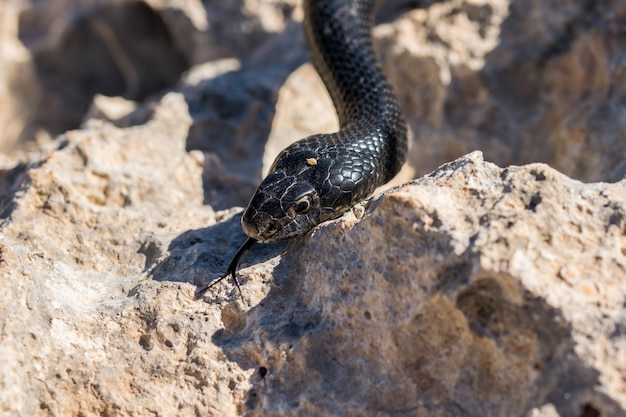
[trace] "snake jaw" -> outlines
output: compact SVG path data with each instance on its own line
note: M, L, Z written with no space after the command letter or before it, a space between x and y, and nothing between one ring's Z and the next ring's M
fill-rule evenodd
M266 213L262 211L258 211L250 207L245 211L241 221L243 229L246 235L261 242L273 242L282 240L306 233L321 222L320 219L321 210L319 204L304 215L296 213L290 208L283 212L277 217L270 216Z

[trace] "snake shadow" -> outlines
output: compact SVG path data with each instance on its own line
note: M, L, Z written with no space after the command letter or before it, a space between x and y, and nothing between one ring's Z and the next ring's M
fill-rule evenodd
M263 156L275 116L278 93L290 74L309 59L300 22L290 21L282 32L272 36L254 49L250 55L239 59L239 66L194 83L182 84L178 90L185 98L192 121L186 140L186 149L204 152L202 180L205 204L217 211L239 206L245 206L261 181L263 165ZM166 250L156 248L156 244L147 244L142 250L147 256L146 268L152 279L161 282L187 282L200 288L224 274L235 253L247 237L241 229L239 213L209 227L185 231L171 241ZM256 244L243 260L242 266L265 262L285 250L288 242ZM166 252L166 259L159 260L162 252ZM245 286L245 277L241 276L241 284Z
M198 289L222 275L239 247L248 238L241 229L240 222L241 212L226 220L209 227L187 231L181 234L171 241L168 247L168 256L153 267L150 273L151 279L161 282L185 282L195 285ZM244 259L242 265L245 266L264 262L276 256L285 250L288 242L279 242L275 243L259 244L254 246ZM240 282L245 285L245 277L244 279Z

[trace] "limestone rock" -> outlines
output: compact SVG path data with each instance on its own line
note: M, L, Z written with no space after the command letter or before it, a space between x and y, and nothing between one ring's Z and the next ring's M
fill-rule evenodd
M484 151L486 158L502 166L542 161L573 177L587 181L618 181L626 174L624 151L626 83L624 79L626 62L623 58L624 4L622 0L586 3L574 0L561 2L557 5L549 2L503 1L426 2L428 6L411 10L392 25L378 27L379 46L387 71L398 90L404 110L415 133L416 140L411 161L420 176L442 163L475 149Z
M503 169L482 161L480 153L469 154L412 183L394 189L370 202L362 220L348 217L323 225L292 247L273 270L271 291L248 315L245 328L225 329L218 340L228 356L246 364L251 353L268 374L254 386L247 403L252 415L377 415L391 413L420 415L526 416L549 403L562 416L598 415L625 416L626 335L624 331L626 288L626 241L624 216L626 209L626 183L586 185L570 179L541 163Z
M411 415L523 416L549 404L562 416L587 415L624 416L624 356L626 352L624 270L626 266L626 183L582 185L541 164L499 169L475 153L444 166L430 175L371 200L360 220L351 215L323 225L286 249L284 244L259 246L240 273L246 303L242 303L232 285L224 282L200 301L193 300L193 287L220 273L242 235L233 212L214 213L201 205L200 162L183 151L184 128L180 127L182 100L170 95L149 125L123 130L104 125L66 135L67 144L29 172L30 183L15 197L16 205L2 227L2 301L2 405L4 414L47 415L155 413L161 415L369 415L402 411ZM99 188L86 186L88 177L98 178ZM162 155L162 167L155 169L155 155ZM126 172L130 160L139 174ZM153 158L140 157L146 146Z
M17 143L24 136L31 140L42 137L38 132L28 131L32 112L31 105L39 99L40 93L31 64L31 58L26 48L18 39L18 17L21 11L20 2L16 1L5 1L0 4L0 150L5 152L14 150Z
M512 0L388 1L380 11L375 43L414 133L411 158L392 189L295 241L255 246L239 272L244 300L228 280L218 284L200 300L192 299L196 288L222 274L244 237L239 224L240 213L276 152L290 141L335 126L333 109L306 57L299 7L292 1L132 1L52 0L44 2L10 1L0 6L0 34L0 93L0 129L2 148L14 150L0 155L0 393L0 416L118 415L301 416L353 415L626 417L626 188L624 156L624 3L620 0L597 2ZM48 140L45 136L81 124L82 128ZM85 89L75 80L92 81Z
M45 134L53 135L79 127L94 95L121 96L128 100L142 101L178 84L182 73L192 65L225 58L243 59L250 56L290 22L294 6L292 1L268 1L250 0L221 2L144 0L58 0L39 2L9 0L0 4L0 18L3 23L0 40L0 110L0 149L6 150L17 141L31 141Z
M553 4L529 0L429 1L390 0L382 3L375 41L386 70L401 99L402 106L416 137L407 176L421 176L447 161L479 148L499 166L544 161L570 176L587 181L617 181L626 174L623 151L625 82L622 38L624 33L623 0L586 3L573 0ZM278 90L287 76L301 64L306 53L300 30L301 11L295 0L249 0L234 2L97 0L33 2L10 1L1 9L5 20L2 52L5 74L0 76L1 106L7 118L0 121L4 150L18 139L24 141L78 126L94 94L117 95L140 101L177 82L188 66L233 59L241 61L242 70L228 76L234 85L262 84L270 69L278 75L267 100L247 106L235 95L210 104L227 109L215 121L241 123L233 106L256 108L260 115L257 124L239 123L235 134L268 137ZM319 93L307 93L318 82L311 72L298 78L298 90L313 98ZM209 95L229 91L227 84L209 83ZM206 144L193 138L188 148L205 150ZM323 120L334 117L332 108L326 104ZM252 103L266 93L252 90ZM219 131L224 127L212 122L210 129ZM260 166L250 180L258 181ZM317 101L309 106L319 114ZM232 126L223 133L231 136Z

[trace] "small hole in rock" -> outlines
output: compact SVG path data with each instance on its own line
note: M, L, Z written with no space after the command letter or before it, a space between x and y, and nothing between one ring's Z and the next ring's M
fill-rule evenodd
M152 350L153 346L152 338L148 335L142 335L139 340L140 345L144 350L148 351Z
M601 413L592 405L587 403L584 406L581 413L581 417L600 417Z
M365 311L364 313L364 317L369 320L372 318L370 317L372 317L370 312L369 311Z
M262 378L263 378L267 375L268 371L268 369L266 367L262 366L260 367L259 368L259 373L261 377Z

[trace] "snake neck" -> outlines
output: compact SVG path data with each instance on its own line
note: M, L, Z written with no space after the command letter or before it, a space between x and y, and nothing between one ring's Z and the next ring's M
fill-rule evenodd
M304 0L305 16L304 24L306 37L312 61L328 90L335 106L342 128L373 116L377 117L395 103L395 98L381 70L374 52L371 35L374 1L370 0Z
M383 73L374 51L371 33L374 14L374 0L304 0L305 15L304 26L308 46L312 61L329 92L336 110L340 125L340 131L336 134L344 138L353 138L370 137L383 134L383 148L388 147L388 152L382 149L381 168L385 175L378 180L379 185L390 180L399 170L406 158L407 147L406 124L400 112L394 92Z
M337 133L314 135L294 143L279 154L268 174L255 193L242 217L242 226L247 236L260 241L274 241L304 234L320 223L337 217L395 176L406 159L407 149L406 125L400 113L393 91L383 74L374 52L371 36L374 0L305 0L305 31L312 60L332 98L340 121L340 129Z

